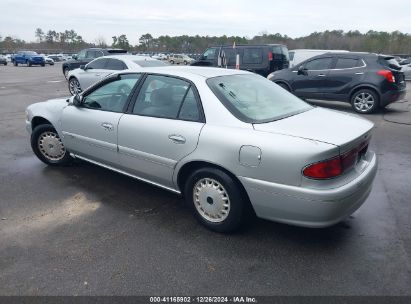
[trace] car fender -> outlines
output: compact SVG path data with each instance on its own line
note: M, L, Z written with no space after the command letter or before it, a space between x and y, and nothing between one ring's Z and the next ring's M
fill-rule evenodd
M31 123L35 117L39 117L48 120L53 126L56 130L60 137L63 139L62 135L61 122L62 115L64 108L68 106L67 99L54 99L44 102L36 103L28 106L26 110Z

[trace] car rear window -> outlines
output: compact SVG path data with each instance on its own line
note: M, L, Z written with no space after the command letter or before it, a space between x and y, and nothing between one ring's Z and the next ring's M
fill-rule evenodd
M137 64L142 67L155 67L166 66L167 64L161 61L153 60L134 60L133 62Z
M208 79L207 84L213 92L228 110L236 117L240 120L249 123L262 123L276 120L291 116L312 109L312 107L303 101L267 79L258 75L249 74L245 75L237 75L221 76Z
M380 57L380 58L379 62L384 66L388 68L394 69L397 70L401 70L401 67L395 59L394 57L388 56L386 57Z

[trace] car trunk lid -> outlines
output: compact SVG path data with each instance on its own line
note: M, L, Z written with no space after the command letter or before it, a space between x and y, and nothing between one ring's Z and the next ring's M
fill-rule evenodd
M360 145L365 142L368 142L371 136L371 131L374 125L369 121L350 114L319 108L312 108L314 109L287 118L271 122L258 124L253 125L255 130L264 132L268 132L303 138L330 144L340 147L340 153L343 153Z

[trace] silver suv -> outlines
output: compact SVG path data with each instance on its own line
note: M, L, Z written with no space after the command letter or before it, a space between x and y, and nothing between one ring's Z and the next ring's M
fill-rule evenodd
M168 61L172 64L181 64L188 65L195 61L194 59L186 55L182 54L172 54L174 55L170 55Z

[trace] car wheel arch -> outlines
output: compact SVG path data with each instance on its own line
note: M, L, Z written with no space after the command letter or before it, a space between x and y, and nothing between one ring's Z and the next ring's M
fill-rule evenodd
M32 118L31 123L32 130L33 130L38 126L44 124L49 124L53 126L54 128L54 126L50 121L43 117L39 116L36 116Z
M348 98L348 99L351 103L351 100L354 94L360 90L364 89L366 90L370 90L376 93L379 99L381 99L381 94L377 88L375 86L367 84L368 85L364 85L362 84L353 88L350 92Z
M288 82L280 80L278 81L274 81L274 83L279 84L283 84L287 86L290 92L291 92L293 91L291 86Z
M181 192L184 193L184 186L186 182L188 177L195 171L202 168L213 168L218 169L224 172L232 178L238 185L246 196L248 201L250 202L248 195L244 187L241 182L236 175L229 170L222 166L211 162L205 161L196 160L194 161L190 161L181 166L177 174L177 185Z

